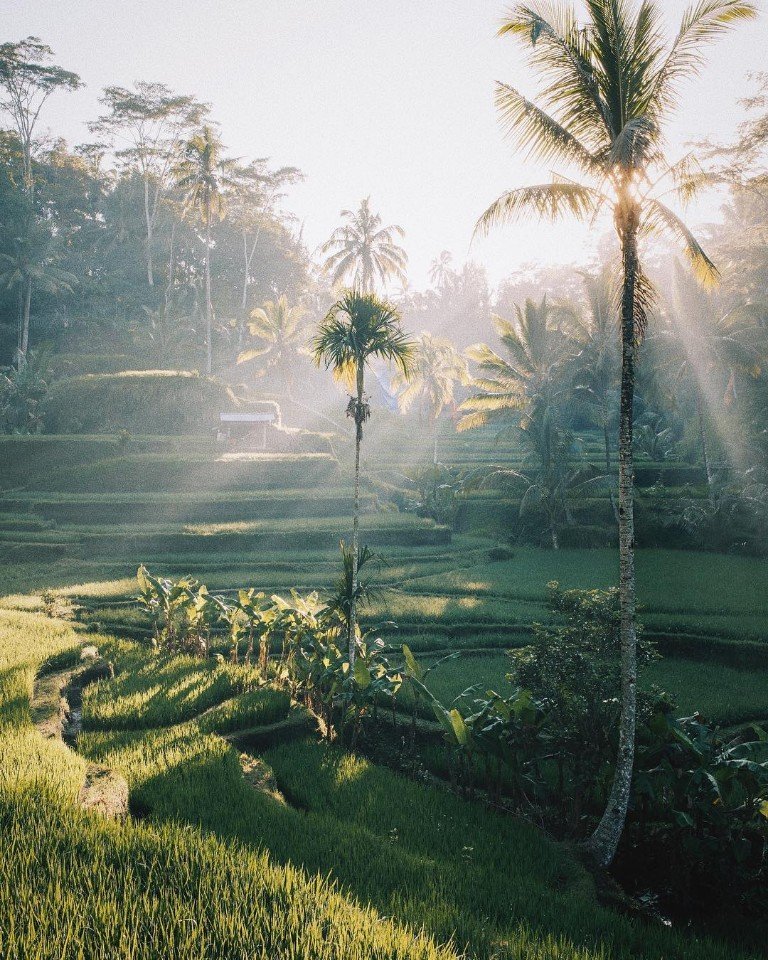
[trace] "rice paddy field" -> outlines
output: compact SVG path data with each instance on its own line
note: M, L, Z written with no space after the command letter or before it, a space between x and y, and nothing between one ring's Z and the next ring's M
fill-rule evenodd
M0 437L0 827L6 867L0 875L0 956L14 960L69 958L366 958L597 960L697 958L728 960L758 956L754 949L631 918L602 903L592 879L568 849L546 838L537 828L306 737L277 735L305 720L286 696L244 666L148 653L148 622L133 600L138 563L167 576L190 574L219 592L252 586L269 593L329 588L339 570L339 541L350 537L351 490L346 445L290 454L221 456L207 439L59 437ZM516 542L514 493L473 492L459 498L453 517L442 524L403 510L392 490L408 490L425 457L415 437L393 436L387 423L372 428L365 467L363 538L383 559L375 577L382 588L363 617L393 647L406 641L426 664L456 650L462 654L430 673L429 684L445 703L473 686L482 692L504 686L509 650L528 644L532 624L547 619L547 583L555 579L565 587L608 587L617 579L614 548L550 550ZM640 679L669 691L683 715L698 711L724 727L768 718L768 566L763 559L656 548L637 552L641 620L663 655ZM85 689L76 750L36 726L59 707L38 697L42 680L76 663L81 646L93 643L109 658L115 672ZM131 817L114 823L80 810L76 801L87 771L105 766L126 779ZM663 510L665 490L700 494L700 482L687 465L647 464L640 469L640 500ZM444 434L440 459L453 468L518 456L484 436ZM598 440L587 438L585 455L599 454ZM610 508L605 495L593 511Z

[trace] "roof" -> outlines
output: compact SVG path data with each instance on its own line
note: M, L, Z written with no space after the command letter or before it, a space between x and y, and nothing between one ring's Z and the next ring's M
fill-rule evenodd
M273 422L276 418L276 414L272 412L268 413L220 413L220 422L237 423L244 423Z

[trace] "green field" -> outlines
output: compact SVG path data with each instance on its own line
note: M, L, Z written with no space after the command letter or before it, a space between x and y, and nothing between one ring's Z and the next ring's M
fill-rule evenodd
M261 683L250 668L179 657L147 657L148 622L133 600L138 563L167 576L190 574L219 592L252 585L268 593L329 588L339 571L338 541L350 536L348 470L323 452L219 462L210 445L140 437L118 452L110 438L9 438L14 460L0 471L0 539L7 561L0 568L0 749L2 753L0 829L14 866L1 881L22 902L34 902L36 920L25 931L14 927L0 947L3 957L46 959L56 911L69 917L69 934L95 957L142 957L134 936L137 927L170 944L187 936L185 903L200 921L178 957L230 957L232 943L246 944L256 957L530 957L562 960L750 957L750 952L629 919L599 904L591 879L570 854L524 822L497 815L315 742L269 743L270 730L298 718L284 693ZM375 576L382 589L363 617L393 647L407 641L426 664L455 649L463 654L429 673L429 686L446 703L474 684L480 693L505 686L506 651L527 644L532 624L547 619L547 583L555 579L565 587L607 587L616 580L616 554L611 548L557 551L515 544L495 560L497 545L509 543L504 502L491 532L464 519L455 529L397 510L379 485L369 481L364 494L363 537L383 558ZM637 553L641 619L667 656L648 667L641 681L668 689L683 714L699 710L714 722L731 725L768 717L768 566L765 560L647 548ZM42 662L94 638L115 666L116 676L87 688L77 753L41 737L29 719L34 674ZM127 777L134 821L118 827L89 819L72 805L88 763L105 764ZM250 759L269 773L267 792L250 786L235 742L244 730L266 742ZM500 452L482 436L445 444L456 464ZM39 837L40 854L33 862L21 849L31 830ZM88 920L97 911L104 944L95 947ZM493 517L493 496L477 499ZM14 458L30 454L24 470Z

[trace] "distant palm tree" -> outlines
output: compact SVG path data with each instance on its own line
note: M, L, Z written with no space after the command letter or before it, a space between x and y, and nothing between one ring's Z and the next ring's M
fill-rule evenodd
M508 321L497 316L492 318L506 356L501 355L485 344L476 344L465 351L468 358L478 364L480 373L474 380L474 393L459 406L466 414L457 424L460 431L495 422L503 432L518 426L535 465L535 473L518 474L502 468L492 471L494 476L516 476L526 482L528 490L523 506L533 499L545 506L549 521L552 544L556 550L559 545L556 520L569 486L568 469L569 433L562 428L563 397L569 387L563 374L570 344L554 320L554 314L545 297L538 305L528 298L523 308L517 307L514 320Z
M259 345L241 352L237 359L238 364L258 358L266 358L266 370L275 369L281 379L287 396L292 399L293 385L295 378L295 367L298 357L303 354L309 355L309 335L306 321L307 309L300 305L290 306L287 298L284 294L278 300L265 302L263 307L252 310L248 327L251 335Z
M763 350L758 348L756 319L747 305L723 314L707 293L694 286L676 263L673 303L674 308L669 326L661 330L660 339L665 345L664 358L676 381L688 380L693 390L700 446L707 482L710 505L715 506L715 477L709 446L707 420L718 400L725 406L731 398L737 375L756 377L761 374Z
M664 163L663 125L675 102L680 79L697 74L702 62L702 45L740 20L756 17L756 4L739 0L701 0L685 13L677 35L667 45L660 5L644 0L586 0L587 17L583 25L571 3L517 4L506 17L499 32L517 37L529 47L533 64L546 82L542 109L509 85L497 84L496 99L502 120L521 146L547 165L557 161L580 171L586 183L565 175L551 183L510 190L493 203L478 222L480 231L529 213L553 221L567 214L592 220L601 209L611 212L621 248L622 278L620 322L622 349L619 438L619 515L622 702L615 778L604 814L586 849L604 866L612 861L625 823L634 766L637 673L633 495L634 477L632 448L636 345L644 330L652 289L640 266L639 242L642 236L660 229L680 240L701 281L715 283L718 272L682 220L658 198L665 193L684 201L694 192L697 180L687 160L673 166Z
M454 402L456 386L468 382L469 378L466 360L461 356L451 340L425 332L415 341L409 373L398 370L391 381L393 389L399 392L398 403L401 412L406 413L415 403L425 413L431 426L433 437L433 464L438 464L438 440L437 425L439 416L445 408Z
M442 288L446 283L451 274L451 267L453 259L452 254L448 250L443 250L438 257L431 262L429 272L429 278L431 283L438 288Z
M224 190L228 186L234 163L221 157L223 146L220 139L212 127L206 125L186 143L181 160L175 170L176 185L184 193L186 210L195 211L200 218L205 229L206 370L210 376L212 369L212 311L211 288L211 227L213 218L222 219L225 211Z
M364 198L357 211L343 210L341 216L345 222L335 230L329 239L321 248L321 253L327 255L324 266L325 271L331 275L333 285L348 279L354 288L364 293L371 293L377 280L383 284L390 278L405 281L406 277L407 256L403 248L398 245L395 238L404 236L404 230L398 225L382 226L381 216L370 210L370 198Z
M605 467L610 499L616 521L619 516L614 490L610 435L609 431L614 419L620 372L619 331L617 300L617 282L614 269L606 267L596 275L584 274L584 284L588 306L586 315L576 308L561 307L564 330L573 341L578 351L575 361L576 370L574 384L576 392L586 399L591 419L601 429L603 436Z
M364 425L370 416L370 407L365 394L364 370L373 358L393 362L405 375L409 373L413 344L400 326L400 316L394 305L369 292L347 290L332 307L321 324L312 345L316 363L334 371L334 376L353 391L347 407L347 416L353 419L355 424L355 463L352 562L352 590L348 623L349 662L353 667L356 653L356 612L355 597L358 591L359 527L360 499L360 451Z

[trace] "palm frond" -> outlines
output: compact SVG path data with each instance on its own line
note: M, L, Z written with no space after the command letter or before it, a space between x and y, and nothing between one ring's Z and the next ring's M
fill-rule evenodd
M682 244L685 253L699 282L706 288L712 288L718 285L720 280L719 271L682 219L659 200L651 199L646 206L646 214L645 227L650 231L664 230Z
M555 182L548 184L529 186L508 191L491 204L479 219L475 228L475 234L486 234L494 227L524 216L534 216L542 220L553 222L568 214L580 220L593 215L601 204L601 200L591 188L577 184Z

